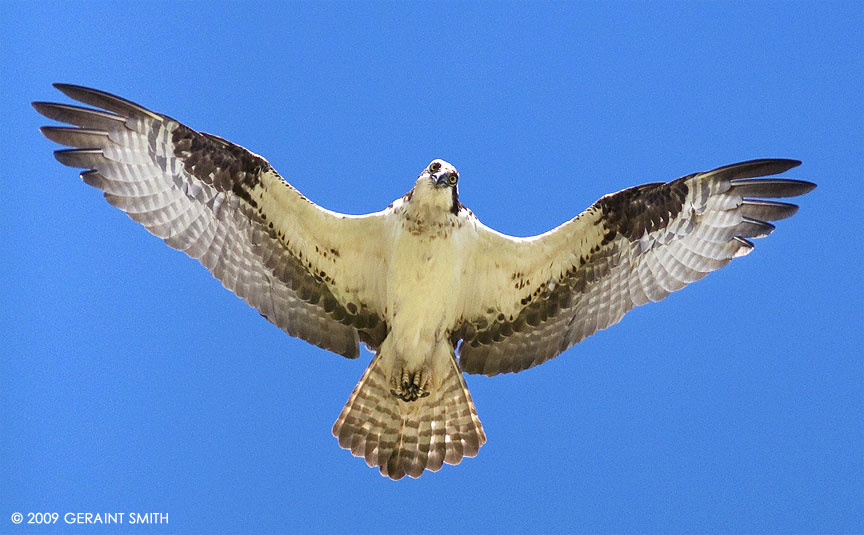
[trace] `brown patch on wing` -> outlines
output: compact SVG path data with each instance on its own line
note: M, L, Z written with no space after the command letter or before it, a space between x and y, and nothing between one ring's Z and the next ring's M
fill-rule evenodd
M607 244L619 233L632 241L639 240L646 232L666 226L682 209L688 193L686 181L691 176L686 176L668 183L652 183L626 189L618 193L601 198L594 205L603 215L602 223L607 230L601 245Z
M213 186L220 192L232 191L256 208L255 202L248 193L259 184L259 176L264 171L272 171L271 165L263 159L236 145L227 142L215 136L200 133L179 123L172 133L172 141L174 145L174 154L182 161L186 171L204 183Z

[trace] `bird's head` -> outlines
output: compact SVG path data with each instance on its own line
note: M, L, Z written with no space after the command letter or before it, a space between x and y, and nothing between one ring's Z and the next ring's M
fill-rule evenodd
M458 171L449 163L440 159L435 159L421 172L413 189L411 203L421 204L429 208L438 208L445 209L454 213L458 212L459 207L457 182L459 178Z
M449 163L440 159L436 159L431 162L421 174L419 179L427 179L435 187L444 189L457 187L458 179L458 173L454 167Z

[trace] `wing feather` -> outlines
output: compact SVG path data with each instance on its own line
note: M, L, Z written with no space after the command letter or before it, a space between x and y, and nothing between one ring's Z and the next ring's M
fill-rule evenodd
M352 358L358 356L360 339L373 347L381 343L387 330L382 318L381 245L375 238L382 235L382 215L352 216L331 212L314 205L281 178L264 159L221 138L193 130L167 116L159 114L127 100L98 90L65 84L55 86L72 99L100 109L45 102L34 103L34 108L46 117L73 125L42 127L42 134L55 142L73 148L55 151L56 159L66 165L85 169L81 175L84 182L103 191L106 200L170 245L199 260L218 280L283 330L316 345Z
M616 324L632 307L661 299L729 263L734 258L749 253L754 245L747 239L768 236L775 228L769 221L788 218L798 210L796 205L751 197L780 198L803 195L816 186L806 181L760 177L780 173L800 164L797 160L774 160L748 161L662 183L646 184L605 196L578 217L546 234L529 238L513 238L496 233L476 222L482 245L476 259L478 302L466 304L457 336L463 338L458 354L464 372L490 374L519 371L544 362L595 332Z

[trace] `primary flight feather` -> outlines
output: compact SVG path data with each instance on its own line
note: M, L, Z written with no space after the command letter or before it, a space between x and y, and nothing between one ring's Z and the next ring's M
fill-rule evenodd
M74 126L41 128L47 138L73 148L54 152L61 164L87 169L80 176L88 184L102 190L106 199L170 245L199 260L218 280L288 334L350 358L358 358L360 341L376 353L332 429L340 444L390 478L413 477L475 455L486 438L461 372L494 374L524 370L548 360L597 331L613 325L634 306L659 300L754 248L748 239L766 236L775 228L769 222L794 215L797 206L768 199L800 196L816 187L810 182L762 177L779 174L801 163L795 160L765 159L739 163L661 183L646 184L604 196L576 218L544 234L528 238L514 238L489 229L458 201L458 171L449 163L436 159L421 172L412 189L381 212L362 216L339 214L317 206L288 184L262 157L216 136L200 132L117 96L80 86L55 84L67 96L98 109L38 101L32 105L44 116Z

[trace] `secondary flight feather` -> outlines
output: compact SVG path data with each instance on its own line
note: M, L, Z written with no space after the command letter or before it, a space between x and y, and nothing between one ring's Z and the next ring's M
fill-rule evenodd
M806 194L816 186L806 181L766 177L786 172L801 162L783 159L751 160L665 182L641 185L602 197L582 214L545 234L528 238L509 237L485 226L459 201L457 169L438 158L422 170L410 191L379 212L362 216L339 214L315 205L285 181L264 158L216 136L196 131L173 119L106 92L68 84L54 84L65 95L91 107L43 102L32 104L43 116L72 126L47 126L40 129L47 138L71 148L54 152L60 163L81 169L84 182L104 192L105 199L173 247L197 259L225 286L288 334L347 357L358 358L361 341L375 354L332 429L340 444L390 478L415 477L476 455L486 438L461 372L491 375L520 371L547 361L597 331L617 323L632 307L660 299L753 250L751 239L766 236L775 228L770 222L794 215L796 205L770 200Z

